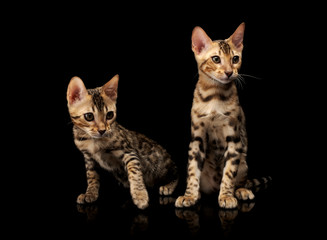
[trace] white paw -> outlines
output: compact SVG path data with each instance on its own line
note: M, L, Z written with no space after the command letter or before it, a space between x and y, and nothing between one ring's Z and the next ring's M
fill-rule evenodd
M139 191L134 193L132 196L133 203L140 209L144 209L148 207L149 203L148 205L149 199L148 194L146 190L142 190L144 191Z
M192 196L182 196L178 197L175 203L175 206L180 208L185 207L189 207L195 205L195 204L197 201L196 197Z
M255 196L254 195L251 190L244 188L240 188L235 191L235 195L238 199L243 200L250 200L254 199Z
M226 195L222 195L218 197L218 202L220 207L223 208L229 209L236 208L238 203L236 198L232 196Z

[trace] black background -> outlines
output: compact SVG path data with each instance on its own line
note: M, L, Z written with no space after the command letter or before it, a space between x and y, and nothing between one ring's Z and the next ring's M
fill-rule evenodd
M137 237L153 238L157 236L169 237L174 236L178 237L191 236L195 238L216 235L220 237L248 237L259 238L275 234L280 225L274 221L276 200L272 185L257 193L254 208L247 213L236 209L237 216L225 227L218 216L236 212L219 209L216 196L205 196L191 212L199 217L199 229L189 229L188 220L179 219L173 203L160 205L160 198L156 192L150 192L150 207L142 212L132 204L128 191L120 188L108 172L101 172L100 199L94 204L81 208L75 203L77 196L86 190L86 179L83 158L73 143L72 126L67 109L66 92L69 81L74 76L81 77L88 89L102 86L116 74L120 75L117 105L117 121L128 129L140 132L153 139L166 148L180 169L181 182L173 195L174 199L185 192L187 152L190 136L190 113L194 89L198 78L196 64L191 47L191 34L194 26L201 26L213 40L228 38L243 21L246 25L244 41L243 62L240 73L251 75L257 78L246 77L242 87L238 87L240 101L246 115L249 145L248 160L250 177L272 176L278 183L280 169L276 172L276 165L288 160L284 148L293 130L290 118L295 100L289 97L285 102L288 77L279 70L289 68L287 58L281 58L279 53L287 51L292 57L292 52L282 40L290 34L288 30L295 20L291 18L285 21L281 17L282 12L271 14L267 9L252 11L228 12L196 18L196 12L189 18L172 18L169 11L161 14L138 13L113 15L114 11L79 11L73 8L66 11L46 11L30 17L29 21L20 20L18 28L13 30L17 41L15 48L21 56L16 60L22 63L21 71L32 80L22 79L20 88L28 91L30 121L29 134L33 135L33 148L22 146L22 151L34 160L22 160L24 176L28 175L19 185L19 189L24 190L28 199L33 205L23 207L27 212L21 223L33 222L35 227L28 230L31 234L42 234L39 227L54 235L98 236L119 234L122 238ZM285 135L285 125L289 126ZM7 81L13 86L14 82Z

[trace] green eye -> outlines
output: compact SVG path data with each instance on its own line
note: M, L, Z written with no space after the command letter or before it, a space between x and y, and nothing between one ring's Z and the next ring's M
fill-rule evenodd
M213 62L217 64L221 62L221 60L219 56L213 56L212 58Z
M106 115L106 119L109 120L113 118L114 116L114 112L113 111L109 111Z
M89 121L93 121L94 120L94 116L93 113L89 112L90 113L85 113L84 116L85 120Z
M232 59L232 63L235 64L239 62L239 56L234 56Z

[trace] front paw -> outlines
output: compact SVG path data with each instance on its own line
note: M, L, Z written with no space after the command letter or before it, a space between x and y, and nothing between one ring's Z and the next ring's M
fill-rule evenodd
M236 208L238 203L236 198L232 196L228 195L220 195L218 198L218 202L220 207L222 208L231 209Z
M149 204L148 205L149 199L148 194L146 190L142 190L144 191L139 191L132 193L132 198L133 202L139 209L143 209L147 208Z
M80 194L77 199L77 203L80 204L90 203L95 202L98 198L98 194L95 194L89 193L88 192L84 194Z
M179 208L186 207L190 207L194 205L196 204L194 203L196 203L198 199L194 196L181 196L179 197L178 197L175 203L175 206Z

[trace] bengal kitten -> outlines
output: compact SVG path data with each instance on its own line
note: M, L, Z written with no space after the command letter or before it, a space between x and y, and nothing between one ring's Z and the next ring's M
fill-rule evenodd
M116 179L122 183L124 187L129 187L133 202L138 208L143 209L148 206L149 198L146 187L152 187L158 184L164 184L159 189L160 195L170 195L174 190L178 182L177 167L165 149L154 141L139 133L127 130L116 122L116 105L118 82L119 78L117 74L108 82L104 86L93 89L86 89L82 80L77 77L73 77L69 84L67 92L68 109L74 126L73 127L74 141L78 149L83 153L85 160L86 173L88 186L85 194L80 194L77 199L77 203L81 204L94 202L98 199L100 182L99 181L99 175L94 168L98 165L107 170L113 173Z
M187 187L184 196L180 196L175 203L176 207L188 207L193 205L200 199L200 194L199 190L207 194L219 191L218 202L220 207L229 209L237 207L238 202L235 196L239 199L245 200L254 198L252 191L244 187L247 180L247 173L248 167L246 162L247 148L247 136L245 126L245 119L244 114L239 102L235 80L239 77L238 72L241 66L243 45L243 38L245 25L243 22L228 39L212 41L207 35L203 29L199 27L195 27L192 33L192 47L198 67L199 78L194 93L193 103L191 113L191 133L192 139L189 146L187 172L188 170Z

